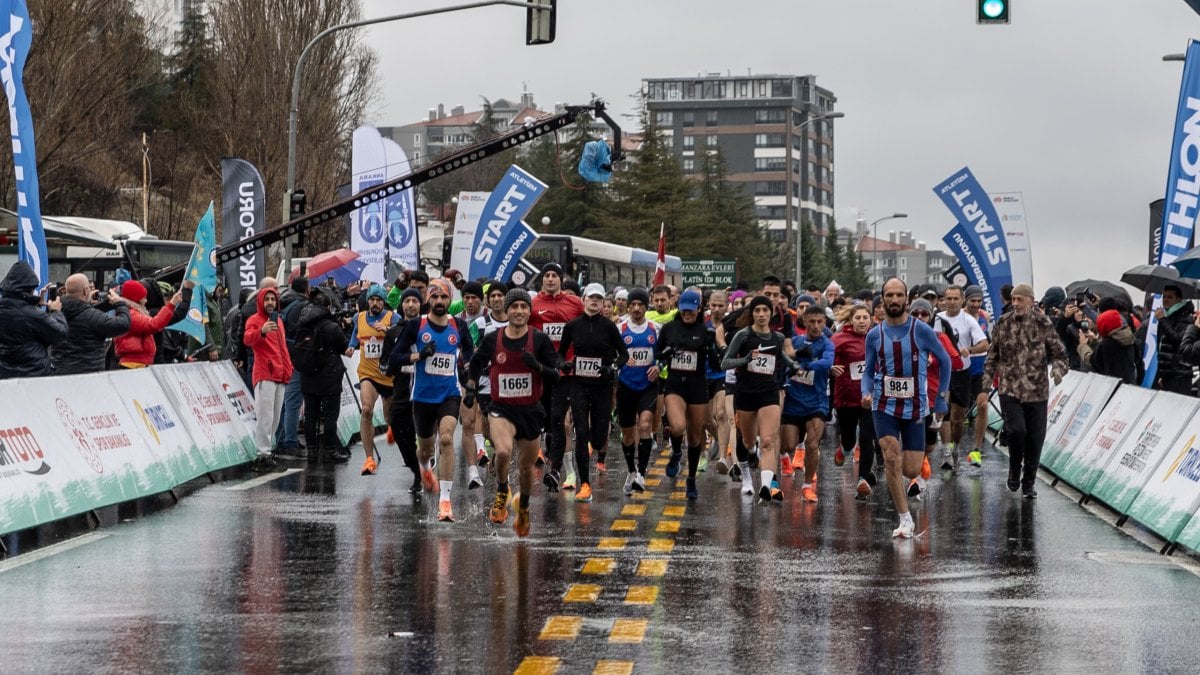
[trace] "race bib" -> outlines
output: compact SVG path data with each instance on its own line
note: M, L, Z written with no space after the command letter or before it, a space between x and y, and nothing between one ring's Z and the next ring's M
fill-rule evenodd
M521 374L502 374L498 376L499 391L494 395L499 399L505 399L524 398L532 395L532 380L533 376L530 372Z
M543 325L543 332L555 343L561 342L565 323L551 323Z
M698 355L695 351L682 351L673 353L669 369L681 372L693 372L697 371Z
M883 395L895 398L904 399L912 399L915 395L915 379L911 377L899 377L885 376L883 380Z
M792 381L803 385L812 386L814 382L814 371L810 370L802 370L792 377Z
M653 364L653 351L651 348L638 348L630 349L629 354L634 366L644 367Z
M851 381L861 381L865 372L865 361L856 361L858 362L853 362L848 365L848 371Z
M452 376L456 375L455 367L456 363L456 354L452 353L436 353L427 359L425 370L426 374L436 376Z
M415 372L415 367L410 364L409 365L405 365L401 367L400 372L403 374L411 374Z
M751 357L746 369L750 372L761 375L774 375L775 371L776 358L774 354L761 354Z
M382 358L383 354L383 341L376 338L368 338L362 345L362 354L364 358L378 360Z
M600 376L601 372L601 358L579 357L577 356L575 360L575 375L580 377L591 378L596 378Z
M736 371L731 369L725 372L725 382L728 384L736 384Z

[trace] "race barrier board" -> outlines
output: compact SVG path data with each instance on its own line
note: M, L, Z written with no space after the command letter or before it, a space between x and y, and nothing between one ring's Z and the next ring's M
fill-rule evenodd
M1066 414L1057 414L1053 422L1048 418L1047 442L1043 447L1041 465L1053 472L1052 468L1058 461L1058 456L1072 448L1082 437L1086 435L1099 414L1108 402L1120 381L1116 378L1086 373L1079 384L1061 404Z
M342 357L346 370L346 375L343 379L343 386L338 421L338 435L341 443L346 446L350 441L353 435L360 432L361 409L357 371L360 357L360 352L356 349L351 357ZM388 422L383 406L383 400L378 399L372 419L375 427L386 426Z
M1057 438L1065 427L1078 402L1076 396L1086 390L1085 381L1086 375L1077 371L1068 371L1060 383L1055 385L1052 380L1047 409L1047 431L1045 436L1046 440ZM1046 462L1046 448L1047 443L1043 448L1042 463Z
M1195 414L1188 421L1160 463L1134 500L1128 511L1129 516L1172 543L1176 541L1200 504L1200 450L1197 446L1197 441L1200 437L1200 414Z
M1126 515L1132 503L1165 457L1187 422L1196 413L1200 403L1197 398L1159 391L1134 428L1118 446L1107 464L1103 467L1090 495L1103 502L1120 514Z
M1061 479L1085 494L1089 492L1099 475L1099 470L1106 465L1111 456L1137 423L1155 395L1155 391L1138 387L1120 387L1098 414L1088 433L1083 436L1070 448L1058 454L1053 461L1047 463L1051 471Z
M227 364L196 363L74 376L8 380L0 381L0 395L7 404L0 409L0 534L21 530L102 507L167 491L204 473L254 459L252 436L228 397L214 385L209 373L233 368ZM204 433L205 423L213 434Z

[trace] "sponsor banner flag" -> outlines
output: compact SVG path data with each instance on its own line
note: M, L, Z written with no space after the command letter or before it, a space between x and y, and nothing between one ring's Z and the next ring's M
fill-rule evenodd
M961 287L967 286L970 282L961 263L957 262L941 274L948 284L957 285Z
M188 334L203 345L207 336L205 326L208 322L207 296L216 287L216 238L213 203L211 201L208 209L199 222L194 239L195 245L183 280L195 282L188 313L182 320L167 327Z
M261 175L255 166L246 160L235 158L221 158L222 186L222 242L226 247L265 231L265 188ZM257 289L260 281L266 275L265 249L260 249L225 263L222 268L230 297L237 299L242 288Z
M465 278L472 279L487 278L508 282L521 259L537 240L537 233L529 226L523 220L546 190L547 185L520 167L512 164L490 195L485 205L474 236L469 268Z
M970 274L972 270L980 276L974 280L983 290L986 309L991 316L999 316L999 310L1003 305L1000 288L1013 282L1009 250L1002 224L990 198L969 169L964 167L932 189L954 215L958 224L957 230L953 229L946 237L961 237L961 241L946 240ZM968 255L971 261L963 258Z
M0 78L7 97L17 203L18 229L18 258L30 264L42 284L49 283L48 256L42 222L33 126L31 112L23 84L23 71L32 40L33 30L25 0L0 0L0 45Z
M1157 264L1168 265L1189 249L1191 244L1197 216L1197 200L1200 195L1200 164L1196 157L1200 143L1200 43L1189 40L1183 72L1168 169L1159 253ZM1145 366L1144 386L1152 386L1155 380L1158 364L1158 321L1152 312L1148 320L1143 359ZM1152 309L1156 310L1162 307L1161 295L1156 294L1152 300Z
M408 270L419 269L419 242L413 189L409 188L388 196L384 201L384 211L387 228L387 259ZM411 172L409 161L402 147L391 139L382 138L386 160L386 178L390 180Z
M1071 450L1060 454L1054 464L1047 466L1052 472L1084 494L1088 494L1099 477L1100 470L1106 465L1119 446L1137 425L1143 413L1150 404L1156 392L1142 387L1121 386L1100 413L1088 434L1082 437Z
M462 271L470 268L472 250L478 225L490 193L486 192L459 192L456 210L450 262L448 267Z
M1195 414L1200 403L1196 398L1163 391L1158 391L1153 404L1149 407L1105 467L1091 494L1121 514L1125 514L1152 474L1158 467L1186 423Z
M984 295L984 308L990 316L997 316L1002 305L1002 299L997 302L992 295L990 286L991 282L984 269L984 264L976 255L971 243L970 235L960 222L954 226L943 238L944 242L957 257L959 262L948 271L957 271L965 280L967 285L973 284L980 287ZM999 287L995 288L998 296Z
M384 200L377 200L353 211L351 217L351 249L358 253L365 264L362 278L380 283L385 280L385 266L387 250ZM375 127L361 126L353 131L352 152L352 194L357 194L384 182L387 176L387 161L381 136Z
M1157 264L1160 255L1163 218L1165 200L1159 199L1149 203L1150 218L1149 227L1148 256L1147 263L1152 265Z
M1130 507L1128 515L1162 537L1169 542L1176 542L1200 505L1200 413L1190 419L1168 450L1159 465L1151 475Z
M1034 281L1029 227L1024 205L1023 193L1018 192L992 193L992 201L1000 220L1008 248L1013 284L1026 283L1033 285Z

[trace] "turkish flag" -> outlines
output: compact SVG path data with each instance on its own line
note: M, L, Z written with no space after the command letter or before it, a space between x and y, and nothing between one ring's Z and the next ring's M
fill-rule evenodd
M657 259L655 273L653 279L653 285L661 285L665 283L665 222L660 225L660 236L657 251Z

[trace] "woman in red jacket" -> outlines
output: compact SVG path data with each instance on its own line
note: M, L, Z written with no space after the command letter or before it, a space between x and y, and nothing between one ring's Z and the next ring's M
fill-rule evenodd
M840 444L834 455L835 464L842 465L845 460L845 449L857 446L859 450L859 479L856 486L857 499L864 500L870 495L876 482L872 469L876 452L872 412L863 408L860 387L865 361L865 337L872 325L871 309L864 305L851 305L838 317L843 328L831 338L834 345L834 364L829 373L834 376L832 404L835 409L840 437Z
M129 302L130 312L130 331L114 339L114 351L122 368L141 368L153 364L156 352L155 335L165 329L170 322L176 306L182 301L182 295L178 292L159 310L155 316L151 317L144 303L147 296L147 290L141 282L134 280L128 280L121 287L121 296Z

